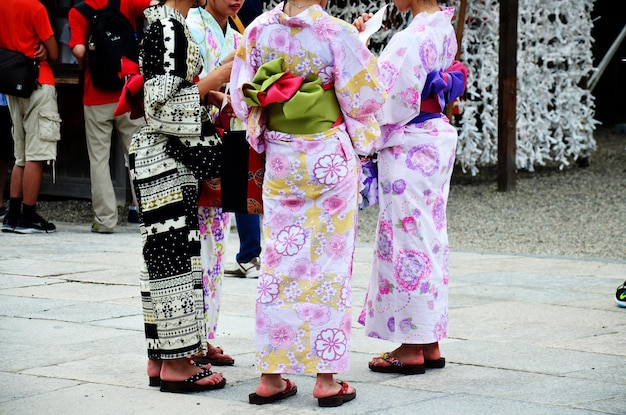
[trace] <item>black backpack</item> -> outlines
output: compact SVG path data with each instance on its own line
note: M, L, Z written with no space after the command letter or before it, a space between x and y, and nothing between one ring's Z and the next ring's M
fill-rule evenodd
M121 90L124 82L118 75L121 67L121 59L123 55L136 62L138 61L139 45L138 37L127 18L120 12L120 0L109 0L107 6L97 10L83 2L73 6L90 21L91 32L88 42L87 61L94 86L102 89L115 91Z

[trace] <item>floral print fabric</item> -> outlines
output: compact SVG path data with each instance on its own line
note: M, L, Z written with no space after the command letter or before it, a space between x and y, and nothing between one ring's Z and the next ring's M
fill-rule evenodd
M203 289L204 295L207 336L209 340L215 338L221 301L222 286L224 273L224 258L226 238L230 223L230 214L223 211L221 207L212 207L199 205L198 214L200 226ZM199 48L203 61L203 67L199 77L202 78L218 66L223 58L236 49L240 43L241 35L227 24L225 33L212 15L203 8L191 8L187 16L186 21L192 36ZM211 114L214 119L218 109L213 107Z
M422 89L429 73L447 68L452 64L457 50L455 34L450 22L454 12L450 7L435 13L418 13L407 28L394 36L379 58L381 77L389 97L378 117L383 131L378 143L379 217L373 268L364 307L358 321L364 324L368 336L400 343L426 344L436 342L447 336L448 320L448 257L449 253L446 218L446 208L458 134L444 116L416 124L406 124L419 114Z
M355 29L351 25L329 16L316 4L293 18L282 13L282 4L258 18L247 30L235 61L231 78L233 107L249 127L249 142L258 151L266 153L266 167L263 188L263 234L265 242L257 290L256 311L256 362L258 371L264 373L334 373L348 371L351 330L351 287L352 265L355 244L358 183L360 167L356 151L370 153L379 130L374 114L384 101L385 93L379 86L375 72L375 59L358 40ZM315 134L291 134L267 128L267 113L260 107L247 107L239 90L243 84L250 82L261 65L278 57L285 59L283 69L301 77L313 73L333 85L345 122L327 131Z

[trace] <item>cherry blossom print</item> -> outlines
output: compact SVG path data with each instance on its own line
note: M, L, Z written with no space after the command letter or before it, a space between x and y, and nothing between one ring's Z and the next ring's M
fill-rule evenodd
M395 51L396 56L401 57L402 57L406 54L407 50L406 46L405 47L399 48Z
M270 32L269 42L270 48L274 49L277 53L288 53L290 46L290 35L288 30L284 30L278 29L279 30L274 30Z
M410 292L415 291L420 285L422 281L430 276L432 268L430 259L426 253L415 250L403 249L398 253L398 257L395 264L394 269L396 281L403 290Z
M326 329L321 331L315 340L314 346L318 356L327 361L335 361L341 359L342 356L345 355L348 349L348 341L344 332L337 329Z
M387 92L391 89L396 78L398 77L399 69L389 61L381 61L377 69L376 73L381 84Z
M328 186L335 185L348 175L348 168L346 160L338 154L332 154L321 157L314 166L313 173L316 179L321 183Z
M280 292L279 284L281 280L276 276L268 274L263 274L259 280L257 286L257 302L262 304L266 304L271 303L276 299Z
M277 252L282 255L289 256L293 256L297 254L305 243L305 237L304 230L300 226L294 225L290 225L281 230L276 237L276 242L275 247Z
M324 200L322 204L325 211L330 215L335 215L345 210L347 206L346 199L338 195L332 195Z
M377 257L381 260L387 262L391 262L393 258L393 235L391 223L387 221L381 221L379 228L377 240Z
M381 106L379 101L372 99L366 101L360 106L358 111L357 112L357 117L360 118L364 118L369 115L371 114L375 114Z
M273 269L277 267L280 263L282 259L282 255L278 253L274 245L267 245L264 251L263 258L263 263L265 267L269 269Z
M288 174L290 170L290 164L288 159L284 156L280 154L273 154L268 157L266 162L266 166L271 176L279 178L285 178Z
M290 265L289 270L290 275L301 280L315 280L320 276L321 272L321 266L305 258L300 258L295 261Z
M432 39L425 39L422 43L420 47L420 56L426 68L433 68L439 55L435 44Z
M412 216L408 216L403 218L402 217L401 225L402 229L404 232L414 236L417 236L418 232L418 225L416 219Z
M446 211L445 213L446 205L443 197L440 193L436 198L434 203L432 207L432 215L435 226L435 228L439 231L445 227L446 223Z
M274 347L278 349L289 349L294 342L296 336L294 330L289 326L285 324L281 324L279 325L273 326L270 328L269 335L270 344Z
M352 323L351 314L345 314L342 318L341 322L339 326L340 330L341 330L345 333L351 333L351 325Z
M325 145L324 142L315 140L293 140L292 142L293 148L297 151L303 152L308 155L312 155L320 153L324 148Z
M291 214L283 210L278 210L273 212L271 217L268 221L273 231L279 231L293 222L293 218Z
M408 168L419 171L425 176L429 177L436 173L439 167L439 155L437 147L431 143L411 147L407 153L406 164Z
M301 210L305 203L304 199L292 194L280 199L281 206L293 212L297 212Z
M322 304L306 303L302 304L296 304L296 312L298 316L301 320L309 322L312 326L319 327L329 322L330 320L331 311L329 307Z
M321 65L322 69L318 71L318 76L319 76L322 83L323 84L330 84L334 82L334 76L333 67L328 65L323 65L323 62L320 61L319 63L315 62L315 66L320 67Z
M325 248L325 252L331 257L336 258L341 257L345 255L347 246L346 239L344 235L334 234L329 239L327 243Z
M316 39L323 41L330 41L335 39L341 32L341 27L336 23L329 19L320 19L316 20L311 29L313 34Z
M271 320L266 314L261 311L257 310L256 315L256 332L259 334L264 334L268 333L269 330L271 325Z
M301 43L297 38L293 37L292 38L289 47L289 55L291 56L295 56L302 55L303 50L302 49Z

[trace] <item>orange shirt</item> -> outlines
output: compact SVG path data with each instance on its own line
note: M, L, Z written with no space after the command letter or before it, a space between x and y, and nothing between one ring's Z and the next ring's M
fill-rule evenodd
M32 58L38 43L48 40L54 34L46 8L37 0L0 0L0 46L7 49L19 51ZM41 84L55 85L54 75L48 61L40 61L39 82Z
M110 91L97 88L93 86L91 75L87 65L84 76L84 84L83 105L100 105L118 102L121 91ZM71 35L68 46L72 48L78 44L87 45L90 32L90 23L77 9L73 8L69 12L68 19ZM150 4L150 0L120 0L120 11L128 20L136 31L136 20ZM108 0L85 0L86 4L97 10L104 7L108 4Z

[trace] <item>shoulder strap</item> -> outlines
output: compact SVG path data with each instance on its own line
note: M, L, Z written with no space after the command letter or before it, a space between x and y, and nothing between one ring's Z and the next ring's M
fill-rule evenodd
M235 25L238 31L243 34L245 28L239 17L236 15L230 17Z
M74 8L78 10L83 16L89 20L91 20L94 16L96 12L96 10L87 4L83 1L75 5Z
M120 10L120 0L108 0L108 6L115 9Z

